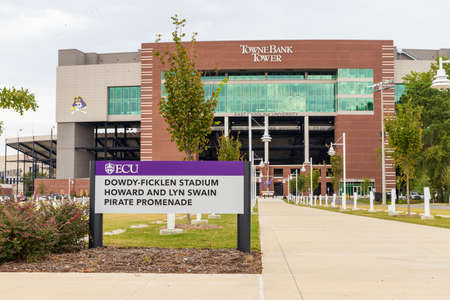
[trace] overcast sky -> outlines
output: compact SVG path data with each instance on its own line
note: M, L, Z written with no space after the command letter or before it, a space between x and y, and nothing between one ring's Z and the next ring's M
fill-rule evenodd
M450 48L449 18L450 0L340 0L254 1L238 0L218 1L214 0L176 1L85 0L70 1L60 0L19 1L1 0L0 5L0 87L25 87L35 94L40 107L36 113L27 113L22 117L12 112L0 111L0 119L5 122L7 138L16 137L18 128L24 129L22 135L49 134L51 126L55 123L55 78L58 49L75 48L89 52L115 52L136 51L142 42L154 42L156 33L162 33L167 38L173 27L170 23L170 16L176 13L187 19L187 32L199 32L198 40L311 39L392 39L398 48L424 48L429 49Z

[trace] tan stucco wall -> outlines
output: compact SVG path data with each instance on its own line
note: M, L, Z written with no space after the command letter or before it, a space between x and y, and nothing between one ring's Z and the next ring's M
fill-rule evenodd
M108 116L107 111L107 88L113 86L135 86L141 84L141 67L140 63L119 63L115 64L76 65L72 66L61 66L57 68L56 87L56 119L58 123L63 122L79 122L102 121L140 121L140 115L134 115ZM79 112L72 113L72 103L75 96L81 96L87 104L87 113Z
M394 79L395 83L401 83L403 82L402 78L407 74L408 74L412 71L419 72L424 72L428 71L432 62L435 62L431 60L395 60L395 68Z

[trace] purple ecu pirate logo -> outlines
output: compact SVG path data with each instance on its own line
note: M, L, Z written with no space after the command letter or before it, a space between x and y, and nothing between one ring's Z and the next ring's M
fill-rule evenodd
M107 163L105 166L105 172L110 175L113 173L114 173L114 164L110 163Z
M117 163L107 162L104 167L104 170L106 174L111 175L118 175L137 174L138 172L138 164L128 163Z
M75 96L72 103L72 114L74 114L76 112L81 112L86 114L87 112L87 104L84 99L80 96Z

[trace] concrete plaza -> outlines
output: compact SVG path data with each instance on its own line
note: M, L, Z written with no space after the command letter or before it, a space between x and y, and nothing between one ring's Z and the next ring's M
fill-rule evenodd
M431 299L450 299L450 231L446 229L344 214L309 208L290 205L280 202L261 202L260 207L260 220L264 270L263 274L265 299Z
M263 275L243 274L116 274L46 273L0 273L0 299L80 299L136 300L145 299L259 299L359 299L450 299L450 231L445 229L336 213L317 209L288 205L281 201L266 200L259 203L262 248L263 254Z

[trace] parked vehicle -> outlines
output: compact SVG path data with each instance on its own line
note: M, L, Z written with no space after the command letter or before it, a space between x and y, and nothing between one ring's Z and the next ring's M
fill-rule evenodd
M420 194L414 191L413 191L411 192L410 193L410 198L413 200L423 200L424 198L423 194Z

